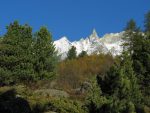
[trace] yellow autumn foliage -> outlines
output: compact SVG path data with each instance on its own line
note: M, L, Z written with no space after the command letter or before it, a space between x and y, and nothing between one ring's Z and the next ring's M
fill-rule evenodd
M99 55L95 55L87 56L80 58L70 60L66 60L59 63L57 71L58 71L58 76L59 74L58 81L58 85L62 86L60 87L65 87L67 89L71 89L78 88L81 83L85 81L88 81L91 77L100 73L102 73L106 72L113 63L113 57L110 55L105 55L101 54Z

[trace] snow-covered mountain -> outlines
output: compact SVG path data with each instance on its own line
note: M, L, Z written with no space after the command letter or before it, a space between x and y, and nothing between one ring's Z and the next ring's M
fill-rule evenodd
M84 39L83 38L78 41L71 42L66 38L68 37L62 37L61 39L54 41L55 46L57 51L58 51L58 53L61 57L63 59L67 57L67 53L69 49L73 46L77 47L76 48L77 54L79 54L83 51L86 51L89 55L92 54L97 54L102 53L107 54L105 53L110 53L114 56L119 55L122 51L122 46L121 46L123 42L122 37L124 32L117 33L113 33L107 34L102 37L99 37L98 34L97 34L95 29L94 29L91 35L88 37Z

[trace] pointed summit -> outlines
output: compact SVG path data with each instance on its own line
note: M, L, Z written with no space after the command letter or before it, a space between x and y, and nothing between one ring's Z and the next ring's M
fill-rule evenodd
M92 34L97 35L96 29L94 27L93 32Z
M89 40L98 39L99 39L99 37L95 29L93 29L93 31L89 38L91 39Z

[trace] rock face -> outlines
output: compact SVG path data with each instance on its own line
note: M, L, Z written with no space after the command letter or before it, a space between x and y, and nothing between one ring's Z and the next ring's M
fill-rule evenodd
M84 39L83 38L78 41L71 42L66 38L68 37L63 37L60 39L55 41L54 44L56 48L57 52L58 50L58 55L60 55L62 59L64 59L68 56L67 55L68 50L72 47L70 46L75 46L77 51L77 54L79 54L83 51L86 51L89 55L92 54L97 54L102 53L107 54L105 53L110 53L114 56L119 55L122 51L122 46L121 46L123 43L122 37L124 32L117 33L113 33L107 34L100 38L97 33L95 29L94 29L92 34L88 37Z
M53 89L41 89L37 90L33 93L44 96L45 97L49 96L56 97L65 97L65 98L69 97L69 94L67 92L59 90Z
M79 88L74 89L74 92L78 95L87 93L87 92L91 86L91 83L84 81L86 82L83 82Z

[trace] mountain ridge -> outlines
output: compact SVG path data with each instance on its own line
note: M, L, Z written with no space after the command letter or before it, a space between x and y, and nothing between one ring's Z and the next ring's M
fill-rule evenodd
M74 46L76 47L77 55L81 53L82 51L86 51L88 55L95 54L103 53L105 54L110 53L114 56L119 55L121 54L122 50L123 49L121 45L123 44L123 40L122 39L124 31L117 33L112 33L106 34L102 37L99 37L95 29L94 28L92 34L85 38L81 38L80 40L71 42L71 40L70 42L66 36L64 36L58 40L54 41L54 45L55 45L57 52L58 50L58 55L61 56L61 59L65 59L67 56L67 54L69 50L72 46Z

